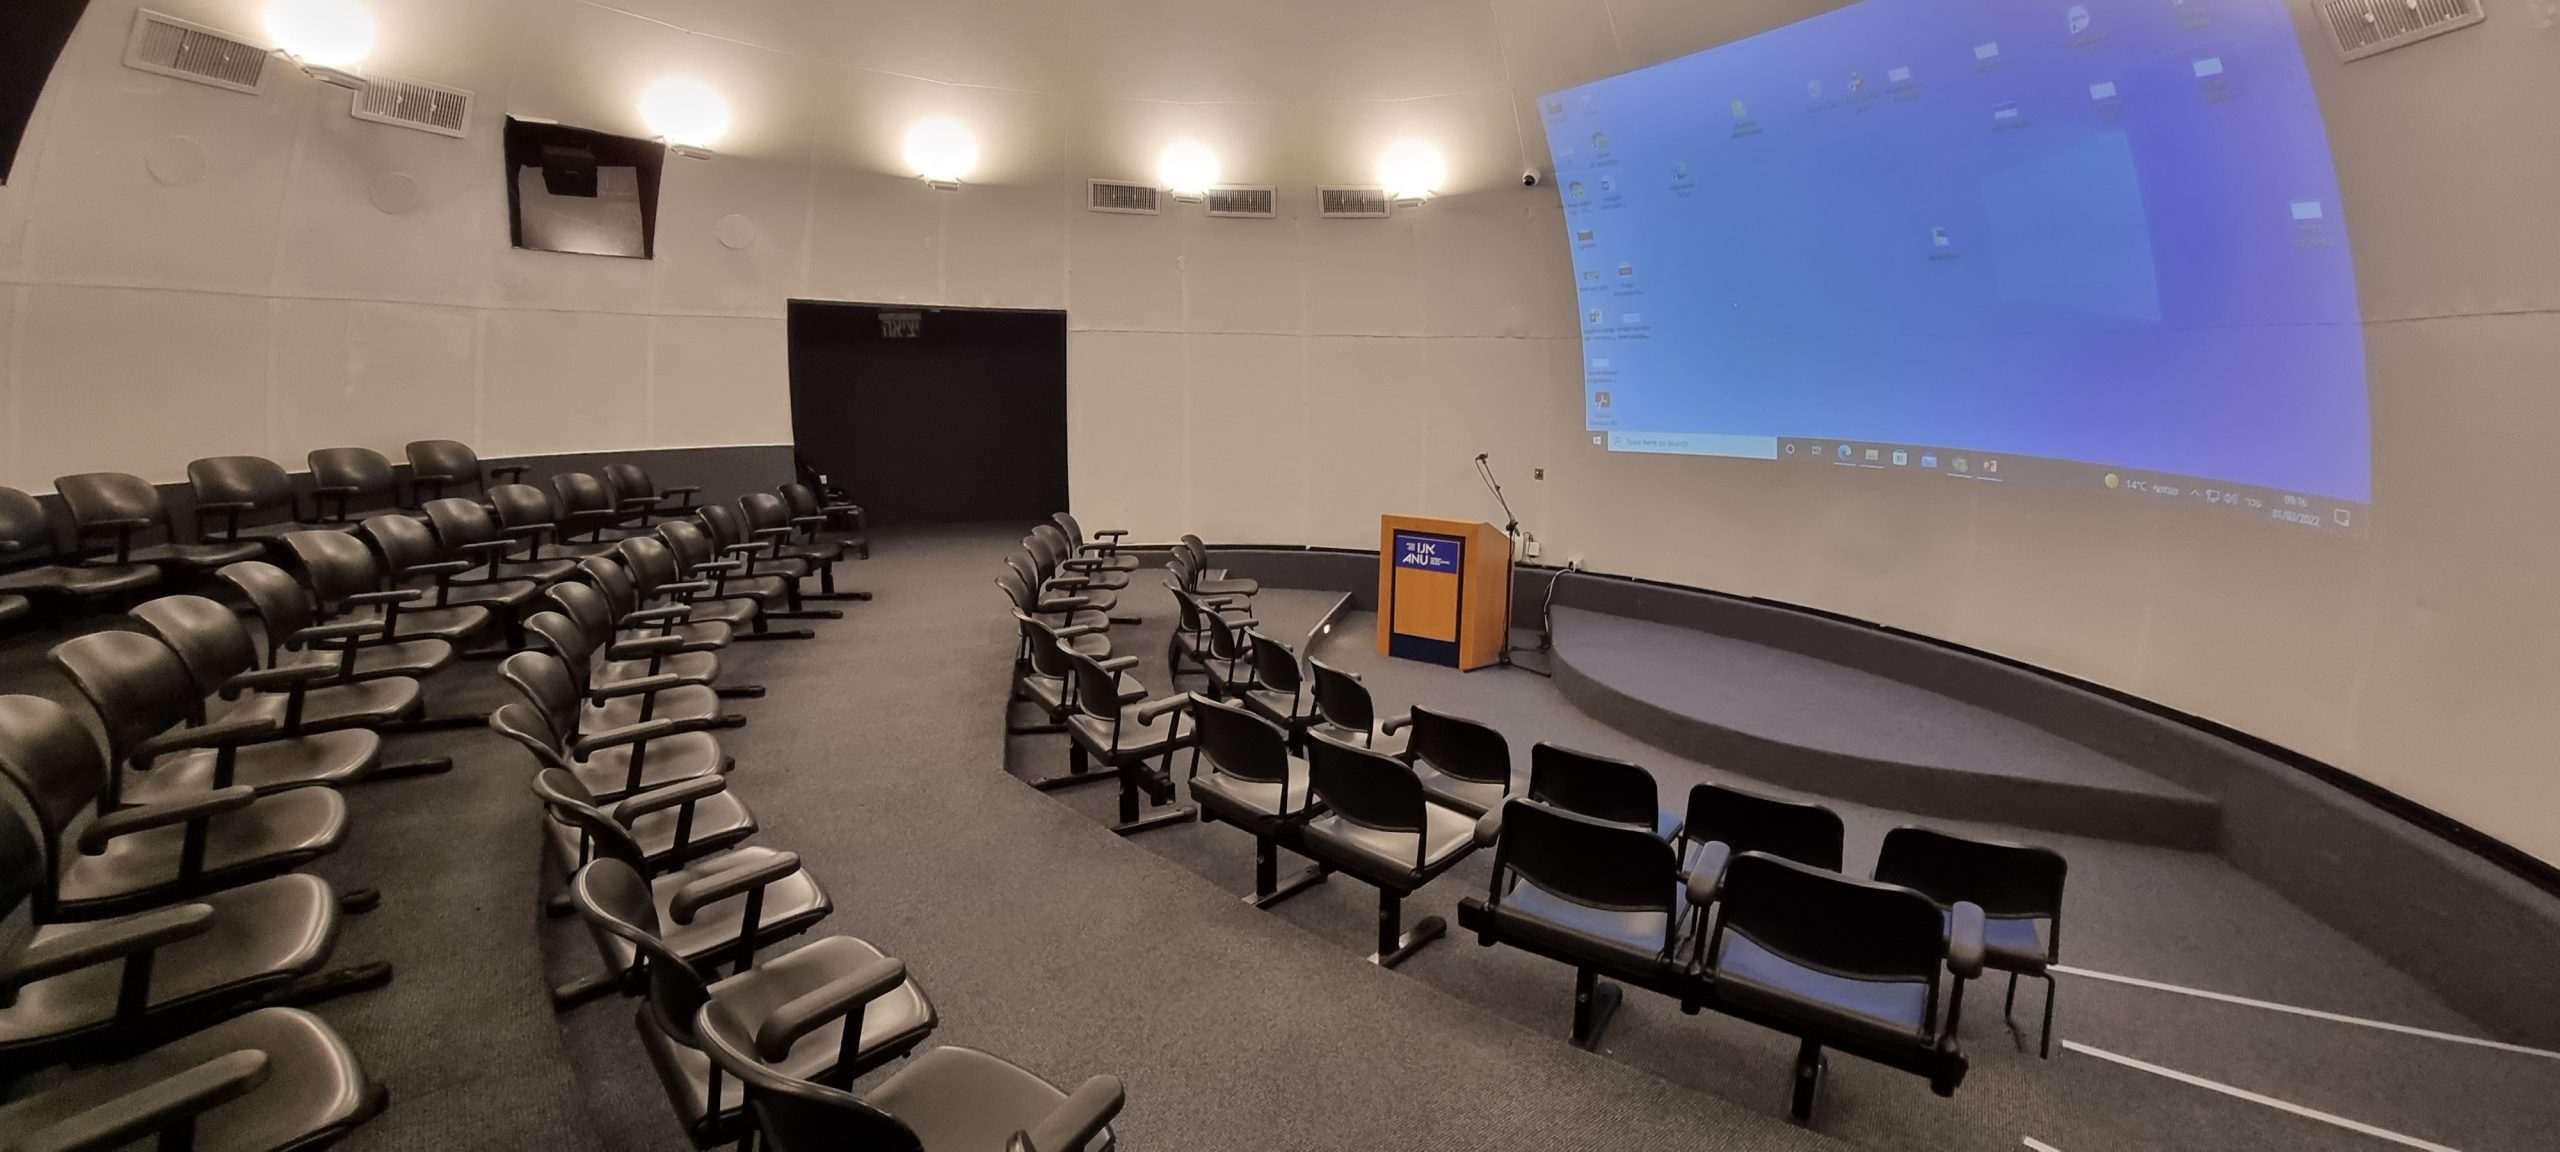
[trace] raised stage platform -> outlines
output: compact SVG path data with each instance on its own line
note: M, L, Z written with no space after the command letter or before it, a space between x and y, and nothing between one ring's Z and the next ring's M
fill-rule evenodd
M1568 700L1597 719L1675 753L1788 789L1930 816L1987 821L2058 832L2189 849L2209 849L2219 833L2218 802L2034 726L1932 691L1833 662L1732 637L1561 606L1555 610L1555 679Z

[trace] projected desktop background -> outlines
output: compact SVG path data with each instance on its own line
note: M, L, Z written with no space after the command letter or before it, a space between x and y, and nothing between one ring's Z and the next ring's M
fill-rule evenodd
M1541 99L1572 249L1584 335L1587 425L1595 443L1616 451L1735 456L1995 483L2074 483L2121 498L2230 506L2280 524L2360 533L2373 495L2363 342L2354 273L2327 136L2289 13L2272 0L2095 0L2089 3L1869 0L1767 34Z

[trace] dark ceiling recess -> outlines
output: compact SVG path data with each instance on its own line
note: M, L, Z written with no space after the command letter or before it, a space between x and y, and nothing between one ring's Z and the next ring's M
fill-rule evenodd
M6 0L0 3L0 183L6 183L14 165L14 160L45 84L69 37L87 5L88 0Z
M653 258L659 187L667 149L660 143L550 123L508 118L504 141L512 243L517 248L585 254Z

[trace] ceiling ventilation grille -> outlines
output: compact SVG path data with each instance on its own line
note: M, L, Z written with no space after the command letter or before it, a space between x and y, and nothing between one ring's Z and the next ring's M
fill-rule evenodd
M1089 182L1089 206L1092 211L1129 214L1159 214L1160 190L1155 185L1095 179Z
M2342 60L2353 61L2484 21L2486 12L2479 0L2314 0L2313 6L2330 33Z
M1239 186L1214 188L1206 192L1206 214L1213 217L1270 218L1275 217L1276 189L1271 187Z
M400 126L457 138L465 137L473 98L470 92L387 74L368 74L366 86L354 93L353 116L360 120Z
M1321 186L1319 190L1321 198L1321 216L1336 218L1382 218L1390 215L1391 201L1384 188L1369 186Z
M191 23L145 9L139 13L125 53L124 64L135 69L250 94L262 93L270 50Z

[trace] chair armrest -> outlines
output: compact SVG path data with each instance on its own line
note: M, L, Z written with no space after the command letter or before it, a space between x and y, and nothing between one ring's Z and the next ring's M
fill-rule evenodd
M1052 635L1059 639L1070 639L1085 635L1103 633L1108 631L1107 625L1084 624L1065 627L1052 630Z
M681 887L670 900L670 915L677 925L690 925L701 910L712 904L773 883L800 871L800 860L795 853L785 851L763 861L739 866L689 883Z
M616 821L627 827L642 816L691 803L725 791L726 777L717 773L658 787L622 800L611 809L609 815Z
M1387 718L1380 722L1380 734L1385 735L1391 735L1408 727L1413 723L1413 715L1409 712Z
M699 678L672 673L662 673L590 688L587 696L595 702L652 694L671 688L704 683Z
M1187 693L1163 698L1140 705L1134 712L1134 716L1141 722L1150 722L1159 716L1184 710L1190 703L1190 697Z
M370 620L311 626L295 632L291 638L295 643L304 644L337 640L350 640L385 633L389 627L383 620Z
M213 926L215 909L207 904L193 903L161 908L119 920L83 926L36 942L25 950L0 983L0 989L12 998L20 988L51 977L141 953L208 932Z
M345 598L344 603L349 606L404 605L423 599L428 593L415 589L396 589L383 591L357 593Z
M578 759L584 760L597 751L632 744L673 734L678 730L677 721L665 718L658 718L578 738L571 742L571 750Z
M765 540L768 544L788 542L795 534L795 530L786 526L750 530L751 538Z
M1075 596L1071 597L1043 598L1036 603L1035 610L1042 613L1058 613L1069 612L1086 608L1092 604L1089 597Z
M1960 978L1969 979L1980 976L1984 968L1985 952L1984 932L1985 920L1983 909L1971 902L1960 901L1955 904L1949 919L1947 963L1950 971Z
M1110 539L1116 543L1119 539L1129 535L1129 530L1121 529L1088 530L1087 534L1089 537Z
M34 1133L15 1146L21 1152L104 1152L144 1142L147 1138L190 1121L213 1108L236 1100L260 1086L273 1074L269 1056L262 1050L241 1048L78 1113Z
M1058 567L1064 569L1082 571L1091 571L1107 565L1107 559L1096 557L1069 557L1060 560Z
M1008 1141L1007 1152L1073 1152L1086 1148L1122 1109L1126 1101L1122 1083L1114 1076L1099 1075L1089 1078L1031 1129L1017 1131Z
M688 621L694 609L689 605L671 605L637 610L624 616L621 622L624 626L683 622Z
M619 499L617 505L622 512L635 512L654 510L659 501L655 496L627 496Z
M501 535L511 537L547 537L555 532L557 524L536 523L516 526L498 526Z
M490 559L502 558L515 550L516 545L512 541L504 540L488 540L461 544L454 547L453 551L468 554L485 554Z
M674 497L691 497L697 495L701 490L701 486L687 485L683 486L673 486L661 490L659 494L661 498Z
M98 817L81 832L77 845L83 855L102 855L108 842L125 835L183 824L247 808L258 798L255 790L243 784L179 800L121 809Z
M478 562L468 559L449 560L429 562L413 565L403 571L402 575L407 576L427 575L440 577L461 574L478 566Z
M165 732L149 739L134 748L130 758L142 764L168 754L202 748L220 748L258 742L278 733L279 725L270 717L244 716Z
M199 502L194 505L196 512L235 513L256 511L257 505L252 501L216 501L214 502Z
M1703 909L1720 897L1721 883L1732 854L1730 846L1719 840L1705 843L1697 867L1685 876L1688 900L1692 908Z
M1107 672L1119 672L1135 666L1139 663L1139 658L1134 655L1122 655L1103 660L1097 662L1097 666Z
M831 1021L858 1012L865 1004L899 987L907 979L904 962L892 957L883 957L776 1008L756 1030L757 1053L770 1063L785 1059L799 1040Z
M1503 808L1497 807L1484 814L1476 823L1473 835L1473 843L1479 849L1492 847L1498 842L1503 816Z
M645 637L611 642L607 647L607 658L615 660L626 660L649 657L679 651L687 642L685 637L666 635Z
M745 571L748 566L745 560L727 559L729 560L710 560L693 565L693 572L713 572L733 575ZM722 551L724 556L741 552L753 553L757 551L757 547L752 545L736 545Z
M791 518L791 524L802 531L812 531L822 528L828 523L829 517L822 515L814 516L799 516Z
M696 594L713 590L713 583L705 580L687 580L658 586L654 592L663 595L688 594Z
M297 686L337 678L342 670L334 663L312 663L249 670L232 677L221 686L221 694L227 699L236 697L239 693Z

